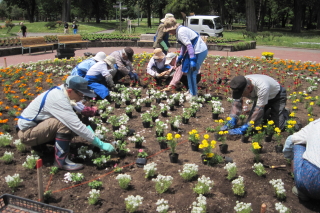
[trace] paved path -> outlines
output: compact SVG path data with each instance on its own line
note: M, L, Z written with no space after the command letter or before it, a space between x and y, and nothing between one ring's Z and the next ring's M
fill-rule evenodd
M241 51L234 52L216 51L210 50L209 54L213 55L230 56L242 56L261 57L261 52L273 52L275 58L284 59L294 60L299 61L310 61L320 63L320 50L313 50L301 49L287 48L273 47L261 46L257 46L256 49ZM50 59L54 59L56 54L56 49L52 54L50 50L45 53L43 52L35 52L30 55L27 53L23 55L16 55L10 56L0 57L0 68L5 66L5 58L6 60L7 66L13 65L24 62L24 63L35 62L41 60ZM99 51L104 51L107 55L116 50L122 49L124 47L94 47L96 48L80 49L76 49L75 56L83 56L83 52L88 52L95 53ZM152 53L154 49L148 48L132 47L135 53L141 53L145 52ZM179 49L174 48L170 48L170 51L175 51Z

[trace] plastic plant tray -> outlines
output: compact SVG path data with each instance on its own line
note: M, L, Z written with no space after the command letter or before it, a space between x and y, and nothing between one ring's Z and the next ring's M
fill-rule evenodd
M57 207L39 202L27 199L12 195L8 194L5 194L0 196L0 212L3 213L73 213L73 211Z

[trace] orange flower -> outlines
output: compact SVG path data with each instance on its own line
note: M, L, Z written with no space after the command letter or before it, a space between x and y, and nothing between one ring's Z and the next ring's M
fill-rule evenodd
M20 99L21 104L22 103L28 101L25 99Z
M0 111L0 116L2 116L3 115Z
M8 106L5 107L6 111L7 110L11 108Z

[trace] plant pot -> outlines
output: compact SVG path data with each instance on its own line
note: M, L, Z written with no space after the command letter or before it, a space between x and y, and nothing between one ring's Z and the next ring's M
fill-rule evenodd
M136 142L135 144L135 148L142 148L142 142Z
M167 117L167 111L163 111L165 112L161 112L161 114L163 117Z
M199 144L190 143L192 151L198 151L199 149Z
M115 103L115 108L120 108L121 104Z
M120 126L112 126L113 131L119 130Z
M141 112L141 107L137 108L135 108L136 112Z
M117 150L118 154L117 153L118 157L122 158L126 157L127 153L126 151L122 150Z
M216 141L221 141L221 139L220 138L224 136L221 136L217 133L215 133L214 136Z
M249 137L251 136L246 136L242 135L241 138L241 142L246 143L250 142L249 141Z
M101 117L101 121L104 123L106 123L107 119L106 117L104 118Z
M143 127L146 128L150 128L151 122L149 121L145 122L141 122L143 123Z
M176 128L172 123L171 126L171 130L177 132L178 130L177 126Z
M131 103L131 101L130 100L126 100L125 103L126 105L130 105Z
M126 112L126 115L130 118L132 118L132 112Z
M180 104L178 100L174 100L174 104L175 106L179 106Z
M210 158L209 158L205 155L201 155L201 160L203 164L208 165L210 160Z
M212 115L212 119L218 119L219 115L220 114L214 113Z
M161 103L161 98L156 98L156 103L159 104Z
M164 132L156 132L156 137L164 137Z
M152 117L152 120L154 123L157 118L158 120L158 117Z
M174 106L170 106L170 111L174 111Z
M266 135L265 138L265 142L271 142L273 135L272 134L270 135Z
M151 107L151 103L145 103L145 107Z
M139 168L145 167L143 166L146 165L147 161L147 159L145 158L137 158L136 163Z
M189 119L182 117L182 123L184 124L188 124L189 123Z
M221 153L225 154L226 153L228 152L228 145L226 144L220 144L219 146Z
M173 163L178 163L178 160L179 154L175 153L171 153L169 154L170 162Z
M283 147L283 145L279 144L281 145L276 145L275 148L276 153L282 153Z
M191 114L191 117L196 117L196 112L195 112Z
M168 147L166 142L159 142L160 148L161 149L167 149L167 147Z

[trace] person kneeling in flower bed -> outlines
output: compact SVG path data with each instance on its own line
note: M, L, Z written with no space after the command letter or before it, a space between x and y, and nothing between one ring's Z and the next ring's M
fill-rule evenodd
M111 144L102 142L93 132L90 126L86 127L80 120L73 110L72 105L73 101L80 101L84 95L90 97L95 97L94 93L88 89L88 82L83 78L79 76L69 76L67 79L65 84L54 87L36 97L22 113L18 120L18 136L22 143L29 146L35 146L55 141L55 160L54 165L62 169L70 171L78 170L83 168L83 164L78 164L71 162L68 158L70 147L70 143L74 135L76 134L90 142L101 149L110 152L116 151Z
M319 200L320 198L320 142L319 135L314 133L320 132L320 119L317 119L306 126L299 131L289 136L286 140L285 145L283 151L284 157L292 161L292 166L294 175L294 179L296 186L293 187L292 192L296 195L302 200L308 200L311 198Z
M230 86L233 91L233 101L230 114L231 119L229 120L227 124L222 127L221 130L225 130L230 129L229 132L230 135L244 135L250 125L248 121L254 121L255 126L259 126L261 123L265 113L270 109L270 113L267 117L268 120L273 120L276 127L279 127L280 129L284 129L286 122L289 118L289 112L285 109L287 98L286 89L281 86L276 80L266 75L256 74L244 76L239 75L233 78L230 83ZM242 111L243 97L255 100L252 108L247 120L245 124L238 128L234 128Z

